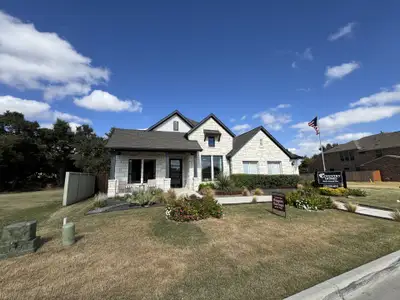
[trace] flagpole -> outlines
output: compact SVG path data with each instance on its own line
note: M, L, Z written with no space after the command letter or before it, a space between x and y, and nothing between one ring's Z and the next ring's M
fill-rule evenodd
M321 155L322 155L323 169L325 173L326 170L325 161L324 157L324 153L321 140L320 130L318 130L318 134L320 143Z

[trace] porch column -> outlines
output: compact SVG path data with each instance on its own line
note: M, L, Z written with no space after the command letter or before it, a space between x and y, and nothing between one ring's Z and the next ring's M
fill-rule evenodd
M167 151L165 154L165 178L169 178L169 156Z
M197 166L198 160L198 152L195 152L194 157L194 178L197 178L198 176L198 170Z

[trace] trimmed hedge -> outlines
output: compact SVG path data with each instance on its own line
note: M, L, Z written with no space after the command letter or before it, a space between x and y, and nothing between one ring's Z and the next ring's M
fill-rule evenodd
M298 183L299 183L300 179L299 175L275 175L243 174L234 174L230 176L236 187L246 187L249 189L261 188L265 189L274 188L296 188Z

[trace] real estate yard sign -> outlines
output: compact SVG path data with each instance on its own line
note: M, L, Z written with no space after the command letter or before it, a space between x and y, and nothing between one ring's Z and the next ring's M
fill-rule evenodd
M286 203L285 194L281 193L272 193L272 212L277 211L283 212L285 215L285 219L286 217ZM278 215L280 215L279 213Z
M317 172L317 181L320 185L328 187L338 187L343 185L344 183L344 179L343 172L341 171L324 171L322 172Z

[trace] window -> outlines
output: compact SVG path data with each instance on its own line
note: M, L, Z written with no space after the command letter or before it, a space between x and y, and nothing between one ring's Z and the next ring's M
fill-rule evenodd
M223 173L223 156L213 156L213 169L214 175L213 173L214 180L219 174Z
M173 131L179 131L179 122L177 121L173 121Z
M281 162L268 162L268 174L271 175L277 175L282 173L281 170Z
M208 146L211 147L215 147L215 137L213 136L209 136L208 139Z
M339 153L340 155L340 159L341 161L345 161L354 160L354 155L352 151L344 151Z
M143 182L146 182L150 179L155 179L156 177L156 160L144 160L144 165L143 170L144 168L143 175Z
M360 167L356 167L356 171L360 171L362 169Z
M207 181L212 180L211 167L211 156L201 156L201 160L202 176L202 181Z
M243 161L243 170L244 174L258 174L258 161Z
M379 149L377 150L376 151L376 158L381 157L382 157L383 153L382 155L382 151L383 150Z
M351 170L347 167L343 169L346 171L348 171Z
M351 151L349 152L350 160L354 161L352 160L354 160L354 155L353 151Z
M128 165L128 183L140 183L141 181L141 160L139 159L130 159Z
M263 147L263 139L260 139L260 147Z

